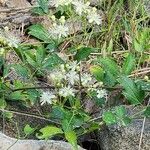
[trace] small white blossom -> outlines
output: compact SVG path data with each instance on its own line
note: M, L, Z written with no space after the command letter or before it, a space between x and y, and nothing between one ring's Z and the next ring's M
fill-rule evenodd
M102 23L102 19L100 15L97 13L97 9L95 7L93 8L92 9L92 10L88 12L87 18L89 23L93 23L99 25Z
M92 80L92 78L90 74L86 73L84 73L81 77L81 81L83 86L86 86L90 84Z
M50 0L49 3L50 5L56 7L56 8L60 6L63 6L71 4L72 0Z
M41 105L43 105L47 103L50 104L52 104L52 100L56 98L56 96L51 92L46 91L48 92L43 92L40 98Z
M52 37L53 38L57 39L58 37L60 39L62 37L67 37L69 34L69 30L68 26L67 26L63 24L57 25L57 24L53 26L49 31L49 32Z
M67 69L72 70L73 71L78 70L79 66L77 62L78 61L74 61L70 62L66 65Z
M72 88L68 86L69 87L64 87L59 90L59 95L65 97L71 96L75 96L74 92L74 88L73 90Z
M58 82L59 83L64 79L65 75L64 73L58 70L54 70L56 71L51 72L49 76L48 77L49 79L55 82Z
M85 2L82 0L76 0L71 3L74 5L76 13L81 16L83 14L81 13L86 13L87 12L89 8L90 2L83 3Z
M75 83L75 82L79 81L79 76L76 71L71 71L73 70L69 71L66 75L66 78L69 83L69 84L74 85Z
M100 89L102 90L97 90L97 98L103 98L107 97L107 91L104 89Z
M11 47L13 47L17 48L19 43L21 42L20 38L8 30L7 28L7 27L3 29L5 30L0 30L0 41L1 41Z

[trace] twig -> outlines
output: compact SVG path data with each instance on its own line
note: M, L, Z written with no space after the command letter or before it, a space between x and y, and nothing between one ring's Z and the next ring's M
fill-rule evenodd
M30 10L31 8L35 8L35 6L28 6L30 7L25 7L15 8L15 7L6 9L2 9L1 8L0 13L6 13L14 11L19 11Z
M141 72L132 74L127 77L133 77L139 75L143 75L149 73L150 73L150 70L148 70Z
M146 117L144 117L142 126L140 138L138 150L141 150L142 141L143 137L144 129L145 127ZM148 107L150 103L150 97L147 105L147 107Z
M49 119L45 118L44 117L31 114L30 114L19 112L8 110L0 109L1 112L6 112L15 114L25 116L36 118L42 120L51 122L56 124L60 124L60 123Z

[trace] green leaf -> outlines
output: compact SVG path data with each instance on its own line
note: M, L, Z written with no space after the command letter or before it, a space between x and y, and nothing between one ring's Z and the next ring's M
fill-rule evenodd
M113 40L111 39L109 43L109 45L107 49L108 52L111 53L113 49Z
M104 70L99 66L92 66L90 69L91 74L93 74L97 81L103 81L104 77Z
M122 76L119 80L120 84L123 86L124 90L123 95L124 93L124 95L130 103L135 105L140 104L143 102L145 96L145 92L141 89L141 87L136 85L133 80L127 77Z
M132 118L130 118L126 116L125 117L124 116L120 122L121 125L126 126L130 124L132 120L130 119Z
M15 64L11 67L13 67L18 75L24 78L28 78L29 74L29 73L28 69L24 66L20 64Z
M126 110L124 106L117 106L119 107L115 107L115 113L117 116L117 117L121 118L125 116L126 114Z
M25 100L27 98L27 94L26 93L22 93L22 91L14 91L16 92L12 92L9 96L9 99L12 100Z
M93 48L85 47L82 48L77 51L77 52L75 56L75 60L80 61L88 57L93 50Z
M78 150L77 141L77 136L75 132L73 131L67 131L69 132L65 132L65 137L69 143L73 146L73 150Z
M48 12L48 5L49 7L48 2L50 0L39 0L37 1L40 7L43 11L43 12L47 14Z
M106 111L108 112L104 112L103 117L102 115L103 120L106 124L107 125L115 124L117 122L116 117L111 111Z
M102 65L104 70L111 73L113 76L117 77L119 75L120 71L119 67L115 61L113 59L109 58L102 58L101 57L100 62Z
M13 113L9 112L3 112L3 116L8 119L12 119L13 117Z
M52 69L60 64L64 63L64 61L56 54L52 54L52 55L45 59L45 60L42 67L44 69Z
M33 132L37 129L36 128L32 128L28 123L24 128L24 132L26 135L27 136L33 133L35 133Z
M60 106L53 106L52 108L51 117L54 118L59 119L63 119L65 114L65 113L64 109Z
M127 116L127 112L125 107L123 106L117 106L116 108L115 106L115 111L114 112L116 116L117 121L120 125L127 126L130 122L131 124L131 119Z
M0 98L0 109L5 109L7 105L6 101L2 98Z
M35 68L37 67L37 64L35 60L34 56L29 53L26 52L25 54L26 58L26 60L29 64Z
M147 92L150 88L150 82L148 82L141 80L137 80L136 83L136 85L141 87L142 90L146 91L147 89Z
M52 137L57 134L63 134L63 133L62 129L58 128L54 126L47 126L45 127L41 129L40 128L40 133L41 131L42 135L37 134L37 137L40 139L47 139Z
M35 8L32 8L31 12L34 14L39 15L45 15L45 14L42 9L43 8L37 7L33 7Z
M149 117L150 117L150 106L148 106L144 112L144 116Z
M41 66L43 61L44 61L45 55L46 57L46 52L44 48L40 46L40 47L37 48L36 55L36 61L39 66Z
M117 81L117 79L120 74L120 69L116 62L112 59L110 58L101 58L100 61L101 64L103 69L104 69L105 73L104 80L103 82L109 86L114 86Z
M129 54L125 61L124 61L122 69L123 74L127 75L131 74L131 73L135 67L136 63L135 58L132 54Z
M43 26L39 24L34 24L36 25L33 25L28 28L29 30L28 34L29 34L35 37L40 40L44 41L45 42L50 42L50 37L49 33Z

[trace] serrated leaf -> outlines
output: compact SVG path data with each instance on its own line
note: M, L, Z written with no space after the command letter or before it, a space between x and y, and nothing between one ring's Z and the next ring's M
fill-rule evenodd
M122 69L123 74L128 75L132 72L135 67L136 63L135 58L132 54L129 54L125 61L124 61Z
M42 135L37 134L37 137L40 139L47 139L52 137L57 134L63 134L63 133L62 129L58 128L54 126L47 126L41 129L40 130L40 131Z
M75 132L73 131L67 131L69 132L65 132L65 137L69 143L73 146L73 150L78 150L77 141L77 136Z
M52 69L58 65L64 63L64 62L57 54L53 54L47 58L43 64L42 68L45 69Z
M48 2L50 0L39 0L37 1L39 5L39 6L43 11L43 12L47 14L48 12L48 5L49 7Z
M35 37L40 40L44 41L45 42L50 42L50 36L48 32L43 26L39 24L34 24L36 25L33 25L28 28L29 30L28 34L29 34Z
M97 81L103 81L104 77L104 70L99 66L92 66L90 69L91 74L93 74Z
M110 58L101 58L100 61L101 64L103 69L104 69L105 73L104 80L103 82L107 84L109 86L114 86L117 81L117 79L120 74L120 69L116 62L112 59Z
M35 68L37 67L37 64L34 58L34 56L29 53L25 53L26 59L26 60L29 64Z
M127 77L121 77L119 80L120 84L123 86L124 90L123 95L124 93L124 95L130 103L135 105L140 104L143 102L145 96L145 92L141 89L141 87L136 85L133 80Z
M102 117L104 122L106 123L106 125L116 124L115 123L117 122L116 117L111 111L106 111L108 112L104 112Z
M82 48L77 51L77 52L75 56L75 60L80 61L88 57L93 50L93 48L85 47Z
M117 116L117 117L121 118L125 116L126 114L126 110L124 106L117 106L119 107L115 107L115 113Z
M15 64L11 67L13 67L18 75L23 77L24 78L28 78L29 73L28 69L24 66L23 66L20 64Z
M45 55L46 57L46 52L44 48L42 47L38 47L36 53L36 61L39 66L41 66L43 61L44 61Z

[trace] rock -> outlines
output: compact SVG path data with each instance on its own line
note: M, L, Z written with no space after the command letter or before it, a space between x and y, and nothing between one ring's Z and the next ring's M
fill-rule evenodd
M132 123L126 127L121 127L118 125L109 126L98 132L98 140L100 143L102 150L138 150L139 143L141 134L141 131L143 123L143 118L139 118L139 116L136 120L135 118ZM142 141L141 150L149 150L150 148L150 119L147 118L145 123L145 127L144 129ZM133 110L129 110L131 111ZM131 113L133 112L129 112Z
M72 150L72 146L69 143L61 141L47 140L49 141L39 140L41 141L35 140L19 140L11 138L1 133L0 134L0 150L8 150L6 149L13 150ZM84 150L83 148L79 147L79 150Z

